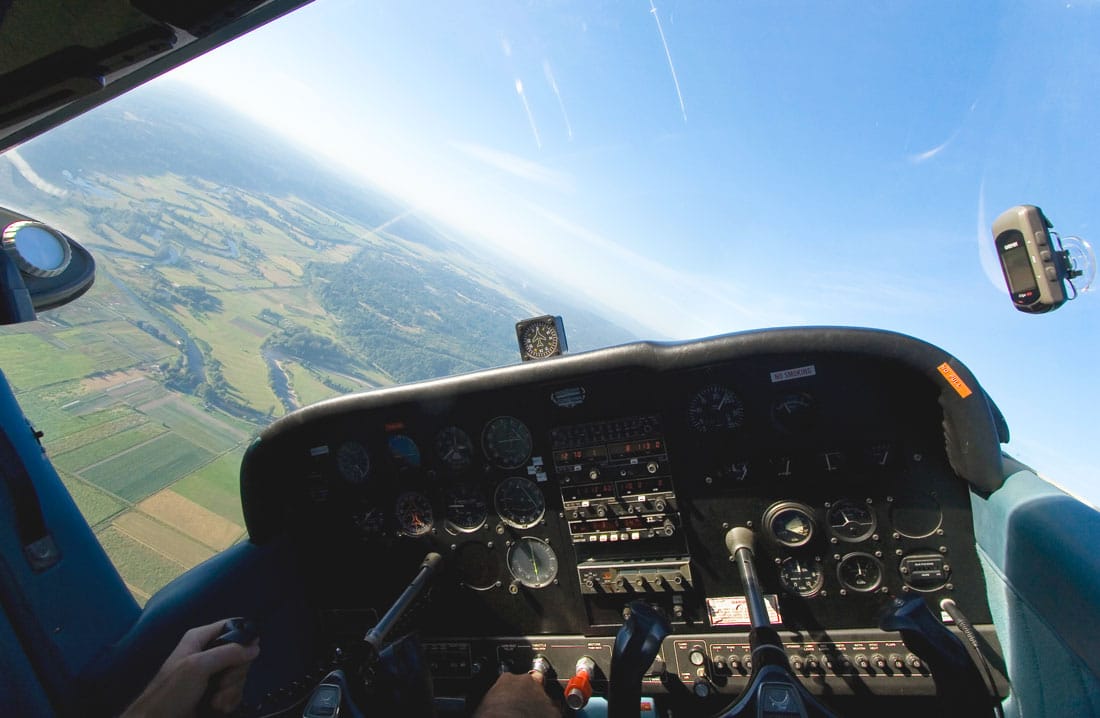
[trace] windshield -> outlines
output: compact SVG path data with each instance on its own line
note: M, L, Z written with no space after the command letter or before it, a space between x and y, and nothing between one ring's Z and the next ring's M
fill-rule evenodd
M1004 413L1013 432L1007 451L1090 503L1098 504L1094 415L1100 394L1094 370L1100 302L1089 292L1050 315L1031 316L1013 309L995 252L990 226L1000 213L1017 204L1038 204L1062 234L1096 239L1100 11L1095 4L874 3L858 12L816 4L640 2L623 3L377 4L320 0L0 157L0 194L6 205L67 231L97 256L99 278L88 296L0 335L0 364L56 466L137 597L145 599L174 575L244 537L236 472L248 438L278 415L339 394L519 361L514 323L541 314L562 315L572 352L641 339L683 339L771 326L837 324L892 329L938 344L968 365Z

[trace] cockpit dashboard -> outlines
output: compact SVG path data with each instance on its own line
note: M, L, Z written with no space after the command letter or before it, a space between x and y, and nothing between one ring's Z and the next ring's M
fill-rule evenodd
M244 511L253 542L289 537L306 569L311 600L334 644L364 634L406 583L427 551L440 552L445 562L427 604L412 617L424 645L438 694L471 697L502 670L527 671L534 655L543 654L563 681L583 655L594 659L597 692L605 685L613 639L635 599L662 609L674 628L650 672L647 689L656 694L683 689L703 706L719 706L741 692L751 671L744 592L724 539L732 526L755 531L757 568L774 625L779 626L792 666L809 689L823 695L934 695L935 687L927 668L895 634L878 629L879 614L894 596L920 594L932 605L951 597L977 628L993 666L1002 666L971 525L970 492L994 479L980 470L996 453L1000 429L992 405L965 367L939 349L902 335L867 330L795 329L721 337L680 344L638 344L338 398L294 413L272 425L249 450L242 468Z

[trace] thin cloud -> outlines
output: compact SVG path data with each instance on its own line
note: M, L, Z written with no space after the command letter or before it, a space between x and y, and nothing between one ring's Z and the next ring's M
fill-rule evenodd
M660 38L664 49L676 91L683 120L687 124L687 116L684 101L667 41L662 28L658 12L653 0L650 0L651 9L651 13L655 19Z
M563 192L573 191L573 181L570 175L549 168L516 155L474 143L450 142L451 146L468 156L498 170L518 178L542 185Z
M929 160L935 157L945 150L951 144L952 144L959 134L960 130L956 129L944 142L930 149L920 153L909 155L907 159L914 164L920 164Z
M573 140L573 132L569 118L558 86L548 59L544 59L543 64L544 73L549 84L558 102L566 127L569 141Z
M515 81L515 89L524 107L537 147L541 150L542 144L540 135L526 96L522 81L518 77Z

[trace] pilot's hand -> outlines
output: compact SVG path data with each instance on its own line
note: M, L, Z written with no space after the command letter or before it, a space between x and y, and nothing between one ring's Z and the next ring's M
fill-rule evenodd
M210 708L217 712L230 713L240 704L249 667L259 653L258 639L248 646L232 643L205 650L205 646L220 635L225 624L225 619L187 631L145 690L120 718L197 718L200 702L210 689Z
M475 718L560 718L561 712L551 701L543 687L543 674L537 671L532 671L528 674L519 675L506 672L501 674L496 682L485 696L474 715Z

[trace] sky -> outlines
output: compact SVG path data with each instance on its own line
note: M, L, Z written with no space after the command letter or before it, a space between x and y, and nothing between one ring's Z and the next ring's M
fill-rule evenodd
M1049 315L1029 316L1012 308L993 253L990 226L997 215L1015 204L1039 204L1061 233L1098 240L1100 69L1100 8L1096 3L871 3L867 8L829 3L691 2L362 3L351 0L321 0L181 68L159 82L186 81L312 150L349 175L370 182L510 257L527 273L515 282L536 281L578 298L649 339L683 339L779 325L843 324L896 330L936 343L968 365L1005 413L1014 434L1007 450L1076 495L1100 506L1096 420L1100 386L1096 373L1100 302L1095 291Z

